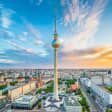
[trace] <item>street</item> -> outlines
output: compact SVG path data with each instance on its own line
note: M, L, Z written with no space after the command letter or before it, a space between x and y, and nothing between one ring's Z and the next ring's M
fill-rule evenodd
M90 100L89 96L87 94L85 89L82 84L78 83L80 84L80 88L82 92L82 93L86 99L88 103L88 105L89 105L92 112L101 112L97 110L93 105ZM94 103L94 102L93 101L93 103Z

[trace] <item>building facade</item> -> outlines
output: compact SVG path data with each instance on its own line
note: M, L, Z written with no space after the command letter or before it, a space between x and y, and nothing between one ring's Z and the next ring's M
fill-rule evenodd
M25 84L24 84L20 86L18 86L9 90L8 91L8 96L11 100L12 101L13 101L17 98L31 91L32 90L36 89L36 82L30 82Z
M82 106L73 98L71 97L67 98L69 97L65 97L64 100L64 104L65 112L82 112Z

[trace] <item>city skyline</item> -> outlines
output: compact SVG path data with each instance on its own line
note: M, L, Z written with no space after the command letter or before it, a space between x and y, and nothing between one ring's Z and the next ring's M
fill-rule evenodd
M0 68L23 68L21 67L28 68L53 68L53 51L50 43L53 37L54 27L54 9L56 5L57 11L57 23L58 35L61 45L58 54L58 58L59 68L112 68L112 62L111 64L112 54L112 47L111 43L112 39L111 37L112 33L112 23L111 21L112 17L111 13L112 5L111 7L112 1L110 0L82 0L82 2L75 0L56 0L54 3L52 0L48 1L42 0L21 0L21 2L17 0L1 0L0 3L0 40L1 44L0 51Z

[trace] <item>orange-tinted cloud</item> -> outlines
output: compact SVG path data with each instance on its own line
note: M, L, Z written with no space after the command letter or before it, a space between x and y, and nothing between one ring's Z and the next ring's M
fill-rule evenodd
M67 53L63 53L62 57L61 58L62 62L67 63L63 65L65 65L66 68L66 65L72 68L111 68L112 66L112 47L93 47L95 48L83 49L79 50L75 50L72 52Z

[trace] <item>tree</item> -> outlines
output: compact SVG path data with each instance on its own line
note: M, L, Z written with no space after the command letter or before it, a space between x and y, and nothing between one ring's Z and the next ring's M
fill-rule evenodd
M46 98L46 96L43 96L43 100L47 99Z
M62 80L60 79L58 79L58 84L62 84Z
M106 112L112 112L112 110L107 109Z
M9 75L13 74L11 73L13 72L8 72Z
M75 93L75 95L81 95L81 90L79 88Z
M87 93L91 94L89 93L91 93L89 88L88 90L87 88Z
M0 90L3 89L4 89L8 86L4 85L0 85Z
M66 91L66 93L71 94L72 94L72 91Z
M64 83L67 85L68 89L72 83L73 84L78 80L72 79L68 80Z
M79 101L79 102L82 106L82 112L88 111L86 112L91 112L90 108L87 102L85 97L83 95L80 89L76 91L75 95L81 95L82 99L80 100Z
M28 76L23 77L27 80L31 78Z
M42 91L42 89L38 89L40 90L37 90L36 94L40 94Z
M17 81L14 81L10 82L10 85L14 86L19 82Z
M0 73L0 76L5 75L5 73Z
M41 106L41 101L39 101L38 104L38 108L40 109L42 105Z
M82 108L82 112L85 112L85 109L83 105Z

